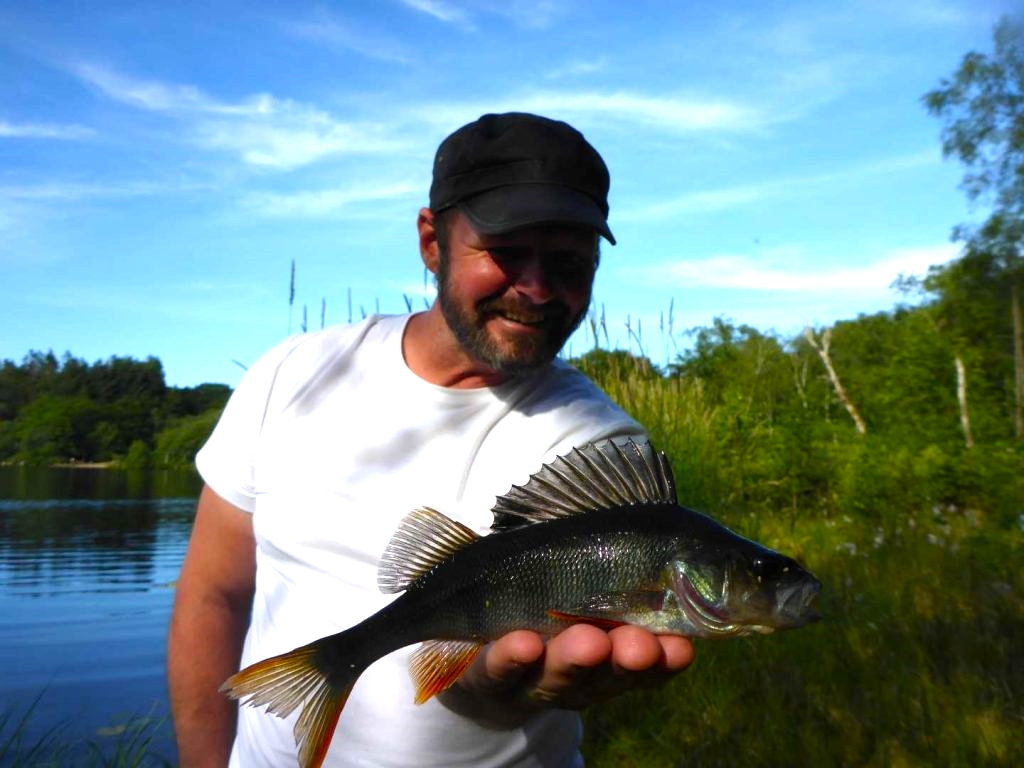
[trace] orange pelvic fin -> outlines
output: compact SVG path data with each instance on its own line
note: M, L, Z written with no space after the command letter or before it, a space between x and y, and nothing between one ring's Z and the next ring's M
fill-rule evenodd
M445 690L455 683L474 661L482 649L484 644L472 641L448 640L431 640L423 643L413 654L410 664L410 673L416 688L415 704L422 704L435 695Z
M294 728L294 735L299 751L300 768L320 768L324 760L340 715L360 670L355 673L347 685L338 687L318 665L318 657L324 641L319 641L284 654L255 663L232 676L219 689L231 698L244 699L244 703L251 706L267 706L268 711L280 717L286 717L301 706L300 716Z

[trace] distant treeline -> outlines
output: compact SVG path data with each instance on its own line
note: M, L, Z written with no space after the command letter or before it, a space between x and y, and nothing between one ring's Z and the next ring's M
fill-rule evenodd
M33 464L49 464L69 462L115 462L124 466L180 466L190 464L195 453L208 436L232 390L223 384L205 384L189 388L168 387L161 362L152 356L143 361L118 356L91 364L66 352L60 360L51 352L31 351L20 364L6 359L0 365L0 461Z

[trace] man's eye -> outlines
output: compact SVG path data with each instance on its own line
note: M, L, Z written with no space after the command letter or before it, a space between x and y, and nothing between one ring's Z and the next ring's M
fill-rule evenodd
M510 247L497 247L488 249L491 257L500 262L504 263L508 263L521 260L524 255L523 250Z
M565 254L551 261L549 269L554 274L564 278L585 278L590 276L594 269L593 258L579 254Z

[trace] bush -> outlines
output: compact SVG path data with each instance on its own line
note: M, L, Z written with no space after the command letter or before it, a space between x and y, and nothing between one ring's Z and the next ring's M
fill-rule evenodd
M158 434L152 462L155 466L171 468L191 466L198 451L210 436L221 414L221 408L214 408L196 416L187 416L176 420Z

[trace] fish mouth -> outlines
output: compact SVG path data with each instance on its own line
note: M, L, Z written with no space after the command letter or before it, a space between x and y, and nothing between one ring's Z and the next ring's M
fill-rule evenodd
M822 587L821 582L809 575L808 577L786 587L778 593L776 615L781 620L780 627L795 628L820 620L821 616L817 611L812 603Z
M677 569L674 576L675 590L680 607L690 624L710 637L724 636L742 633L744 629L730 620L724 612L706 599L685 572L681 569ZM722 591L724 597L728 592L728 577L726 577Z

